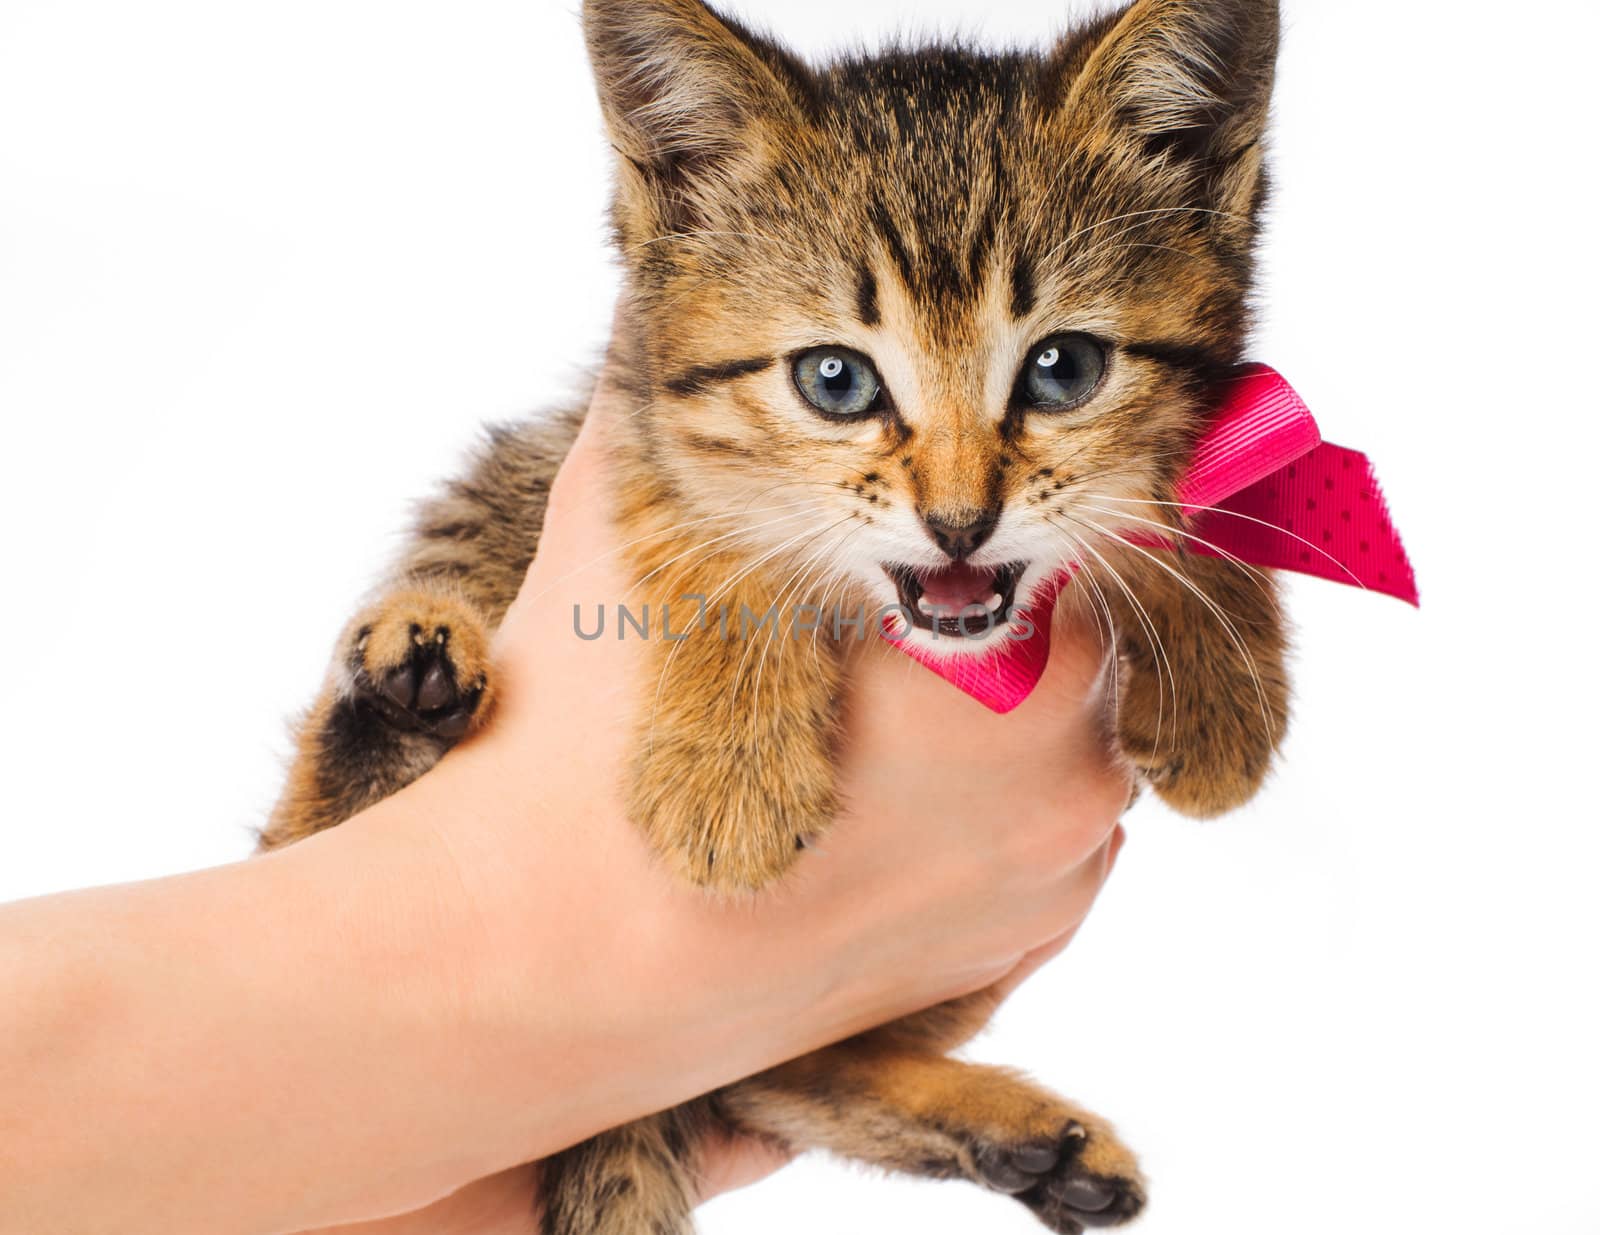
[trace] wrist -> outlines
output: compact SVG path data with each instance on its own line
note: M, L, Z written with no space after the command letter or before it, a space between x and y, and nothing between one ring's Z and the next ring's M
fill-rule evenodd
M791 892L776 887L758 901L721 901L678 881L658 863L616 797L552 760L529 761L530 735L508 727L457 749L424 779L352 824L371 829L429 868L416 876L433 884L441 907L434 979L452 999L458 1038L470 1044L481 1075L473 1080L512 1137L490 1170L553 1152L608 1128L676 1104L864 1027L850 998L853 973L795 961L796 939L814 939L815 922L790 906Z
M448 1039L476 1071L459 1079L502 1135L489 1171L547 1155L604 1129L694 1096L728 1079L715 1070L718 1013L731 1018L737 1002L723 983L718 1000L716 984L696 978L708 968L683 929L688 907L702 898L657 869L642 838L605 794L592 784L564 784L562 769L521 757L527 741L494 735L459 748L420 782L336 831L397 866L396 885L427 888L434 921L420 973L449 1024Z

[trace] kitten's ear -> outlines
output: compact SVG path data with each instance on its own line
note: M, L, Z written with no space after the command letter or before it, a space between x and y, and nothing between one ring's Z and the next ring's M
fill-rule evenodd
M1279 43L1279 0L1135 0L1118 15L1103 20L1084 37L1062 45L1045 72L1070 120L1138 142L1149 159L1197 165L1220 209L1249 214L1260 185L1259 144L1267 122Z
M810 95L809 73L795 58L730 20L719 17L699 0L584 0L583 24L608 128L618 152L659 188L682 192L724 170L726 163L748 152L759 125L795 125L803 120Z

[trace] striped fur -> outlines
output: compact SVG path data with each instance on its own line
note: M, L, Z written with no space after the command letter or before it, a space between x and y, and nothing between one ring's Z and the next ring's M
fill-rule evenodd
M1118 736L1126 756L1169 803L1202 816L1245 802L1262 782L1287 721L1285 634L1272 581L1208 557L1150 555L1125 544L1128 532L1186 531L1170 503L1217 384L1242 357L1264 174L1262 148L1278 41L1276 0L1140 0L1071 32L1043 54L903 47L814 67L695 0L586 0L583 19L618 169L613 225L629 278L611 368L630 405L614 437L615 519L652 606L696 594L762 613L776 600L875 606L896 598L886 562L930 569L942 560L929 529L985 526L988 563L1025 562L1024 599L1073 559L1089 567L1070 601L1090 607L1114 639L1119 668ZM690 1231L695 1148L710 1121L916 1175L966 1179L1018 1199L1058 1233L1128 1220L1144 1203L1139 1170L1107 1124L1013 1073L947 1058L994 1010L987 992L871 1033L571 1150L548 1165L542 1223L547 1235L627 1235ZM299 727L300 754L262 843L275 848L332 825L424 772L465 728L490 716L495 685L485 649L537 547L548 486L580 423L576 413L495 433L470 471L427 506L390 586L346 629L324 690ZM750 893L781 876L836 814L833 757L845 647L829 636L796 653L781 625L751 641L698 636L655 646L665 678L651 674L629 805L670 870L717 893ZM1105 381L1082 409L1044 415L1016 399L1019 368L1037 341L1068 331L1092 333L1109 348ZM815 414L790 377L795 354L828 344L871 356L889 393L872 415L845 423Z

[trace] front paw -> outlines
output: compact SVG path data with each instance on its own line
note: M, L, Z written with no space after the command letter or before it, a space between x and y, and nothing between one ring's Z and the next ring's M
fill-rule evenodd
M407 590L386 596L357 618L353 626L347 660L350 696L360 705L371 708L396 728L450 742L460 739L485 712L490 693L487 634L477 613L462 601L428 592Z
M1028 1207L1047 1228L1062 1235L1080 1235L1085 1229L1120 1225L1134 1219L1145 1206L1145 1187L1132 1155L1107 1127L1089 1119L1072 1119L1053 1135L1021 1142L983 1141L971 1151L979 1183L1012 1196Z
M1148 726L1121 725L1119 735L1121 750L1154 792L1171 808L1195 819L1217 818L1247 804L1261 788L1270 769L1277 739L1245 724L1232 724L1209 731L1169 723L1170 734L1159 734Z
M713 745L706 749L681 739L659 741L647 747L636 769L631 803L633 817L644 827L655 848L677 875L696 885L725 894L751 893L772 884L793 866L810 841L822 834L837 808L832 761L824 748L783 751L775 740L757 749L735 751Z
M1222 668L1212 663L1203 674L1194 667L1178 666L1175 683L1164 665L1129 648L1124 651L1119 691L1117 732L1121 751L1161 799L1180 813L1202 819L1220 816L1249 803L1264 783L1286 727L1288 706L1287 680L1280 659L1268 651Z

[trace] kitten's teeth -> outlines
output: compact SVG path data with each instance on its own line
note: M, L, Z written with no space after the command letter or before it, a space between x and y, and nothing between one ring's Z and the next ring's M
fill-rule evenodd
M986 603L987 610L991 613L997 613L1003 605L1003 599L1001 595L997 593L992 595Z
M936 609L934 605L925 596L918 599L918 607L921 613L926 616L933 617L937 616Z

